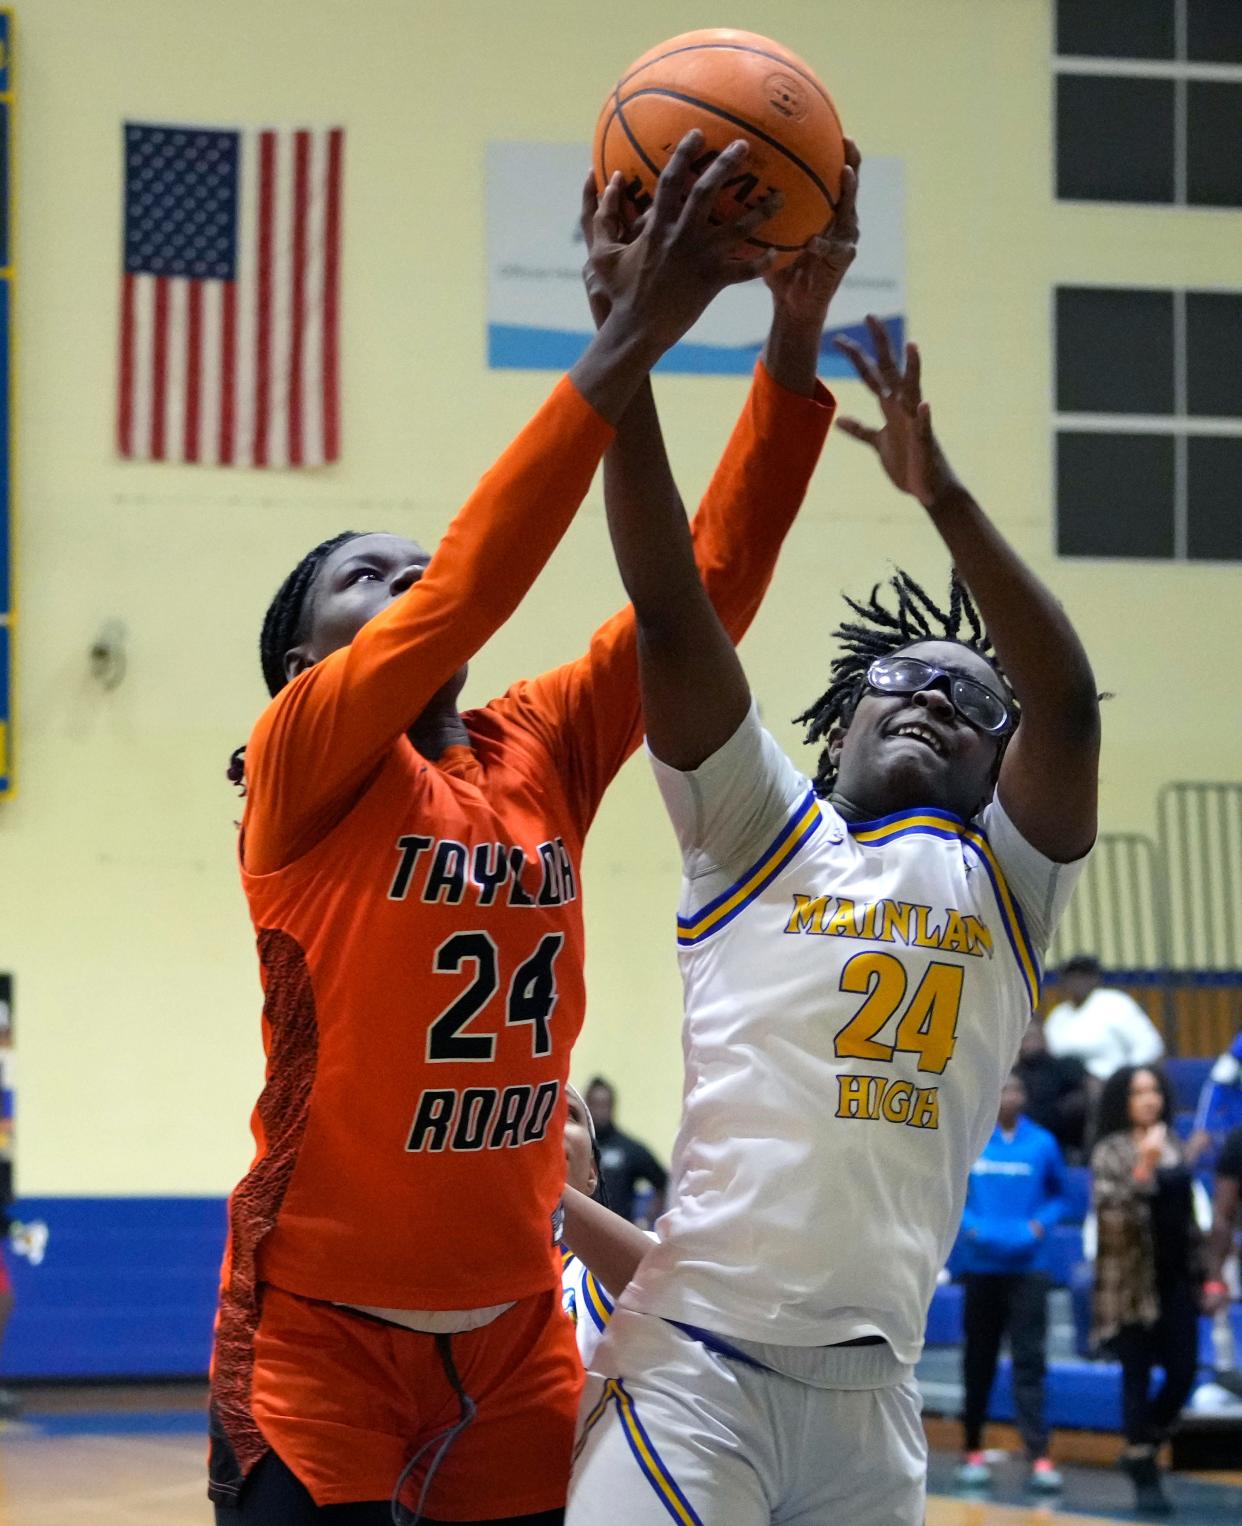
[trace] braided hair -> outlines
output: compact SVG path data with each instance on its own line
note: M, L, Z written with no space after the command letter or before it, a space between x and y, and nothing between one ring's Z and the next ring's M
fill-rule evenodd
M992 644L973 599L955 569L951 576L947 609L942 609L908 573L898 568L886 583L896 597L896 609L881 601L881 584L875 584L866 603L845 595L845 601L858 619L844 621L833 634L844 649L831 663L831 682L823 694L794 721L808 724L805 739L808 745L826 739L836 726L847 728L866 689L866 676L872 662L923 640L952 640L985 657L1003 680L1004 675L994 657ZM827 797L835 786L837 773L826 746L821 752L813 785L818 796Z
M308 595L323 563L338 547L366 532L344 531L323 541L309 551L282 582L266 611L260 637L260 658L263 676L270 695L275 697L289 682L284 666L286 654L304 636L304 622ZM244 746L231 753L227 772L229 780L244 791Z

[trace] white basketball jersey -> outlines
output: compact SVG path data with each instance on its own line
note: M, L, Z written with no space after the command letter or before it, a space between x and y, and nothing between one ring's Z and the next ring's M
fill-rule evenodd
M659 1240L622 1299L625 1305L743 1339L797 1346L834 1344L870 1334L884 1336L902 1362L917 1360L929 1301L960 1220L968 1173L994 1127L999 1093L1039 990L1038 950L1073 886L1073 867L1052 864L1023 841L995 801L973 825L936 810L918 810L864 823L847 823L796 771L752 713L734 738L692 775L655 765L681 839L686 867L678 937L686 1007L684 1112L673 1157L669 1208L657 1226ZM753 844L739 870L735 844Z
M582 1261L566 1247L562 1245L562 1307L574 1325L579 1352L584 1368L589 1368L595 1349L611 1318L614 1307L611 1297Z

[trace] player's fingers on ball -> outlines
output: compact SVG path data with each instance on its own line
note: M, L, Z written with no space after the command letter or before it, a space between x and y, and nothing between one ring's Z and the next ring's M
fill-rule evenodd
M737 139L729 144L698 179L690 191L685 210L686 221L705 222L725 182L745 161L750 148L745 140Z
M845 164L856 172L861 164L861 155L855 140L847 137L844 140Z
M623 231L623 220L621 214L623 183L622 177L618 171L611 178L598 202L593 222L594 237L608 242L619 242Z
M841 192L832 227L838 241L845 242L857 242L859 228L856 199L857 187L857 175L850 167L843 170Z
M595 181L594 173L590 171L583 186L580 215L580 225L588 250L591 246L594 228L594 221L598 206L599 198Z
M694 155L701 149L704 139L700 130L694 128L682 138L658 178L651 212L653 224L664 225L675 221L681 209L685 184Z
M745 211L741 216L724 226L721 231L726 234L731 234L735 240L744 240L780 211L784 204L784 198L781 192L776 191Z
M874 362L854 341L844 337L836 337L834 341L835 346L850 360L860 378L872 393L881 399L886 395L886 389Z

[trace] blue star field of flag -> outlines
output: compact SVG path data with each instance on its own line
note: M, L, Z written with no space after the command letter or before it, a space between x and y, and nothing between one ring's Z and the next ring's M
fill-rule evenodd
M232 280L236 278L239 186L239 133L221 130L129 123L125 130L125 269L132 274L199 279Z

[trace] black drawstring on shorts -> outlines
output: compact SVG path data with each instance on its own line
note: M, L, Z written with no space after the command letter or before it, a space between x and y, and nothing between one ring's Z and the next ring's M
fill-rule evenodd
M421 1445L404 1467L394 1487L390 1502L393 1526L419 1526L426 1498L434 1477L452 1445L475 1419L478 1407L465 1390L455 1365L451 1348L451 1335L437 1332L433 1337L445 1374L459 1402L461 1412L457 1421L432 1435ZM430 1462L413 1517L407 1515L400 1501L401 1492L415 1467L432 1447L437 1448Z

